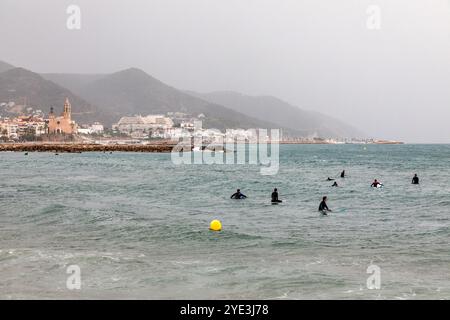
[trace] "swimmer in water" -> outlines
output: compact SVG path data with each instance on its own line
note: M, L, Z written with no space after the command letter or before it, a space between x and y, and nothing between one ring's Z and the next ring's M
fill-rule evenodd
M417 174L415 174L412 180L412 184L417 185L419 184L419 179Z
M328 176L327 181L334 181L334 179L333 179L329 177Z
M240 192L240 189L237 189L237 192L233 194L230 198L233 199L244 199L248 197L246 196Z
M330 212L333 211L329 209L326 203L327 198L325 195L322 199L321 203L320 203L318 211L324 213L322 214L327 215L326 211Z
M376 178L373 183L372 182L371 187L375 187L375 188L383 185L379 182L378 181Z
M342 177L340 178L345 178L345 170L342 171L340 176Z
M332 186L333 187L338 187L338 185L336 181L335 181Z
M274 203L281 203L282 201L283 200L279 200L278 197L278 193L277 188L275 188L271 195L271 202Z

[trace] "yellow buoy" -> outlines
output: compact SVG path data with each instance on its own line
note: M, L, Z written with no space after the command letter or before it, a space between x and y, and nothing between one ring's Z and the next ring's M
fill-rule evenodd
M213 220L212 222L211 220L210 226L210 230L215 231L221 231L222 227L221 222L218 220Z

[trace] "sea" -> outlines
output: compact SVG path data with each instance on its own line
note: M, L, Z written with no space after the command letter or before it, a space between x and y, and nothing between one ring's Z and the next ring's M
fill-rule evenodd
M0 152L0 299L402 299L450 299L450 145L363 145L280 145L279 171L272 175L262 175L259 164L174 164L170 154L150 153L28 153ZM331 212L326 216L317 212L322 196L327 196ZM216 218L222 222L222 232L209 231L209 223ZM278 188L281 204L272 206L270 199L273 188ZM238 187L248 198L244 200L229 199ZM383 189L369 187L375 178L384 184ZM421 185L411 185L411 178L417 173ZM335 179L340 187L332 187L328 177ZM340 178L341 170L346 170L346 178Z

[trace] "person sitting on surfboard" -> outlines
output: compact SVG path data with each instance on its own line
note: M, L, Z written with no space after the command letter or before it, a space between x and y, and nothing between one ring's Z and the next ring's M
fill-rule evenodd
M376 180L378 179L375 179L373 183L372 182L371 187L376 187L374 188L381 187L382 185L381 183Z
M415 174L412 180L412 184L418 185L419 183L419 179L417 175L418 174Z
M278 197L278 192L276 187L272 193L271 198L272 199L271 202L274 203L281 203L282 201L283 200L279 200Z
M330 211L333 211L329 209L326 203L327 198L325 195L322 199L321 203L320 203L318 211L319 211L326 215L326 211L332 212Z
M240 189L237 189L237 192L232 195L231 198L232 199L244 199L248 197L246 196L240 192Z
M342 177L340 178L345 178L345 170L342 171L340 176Z

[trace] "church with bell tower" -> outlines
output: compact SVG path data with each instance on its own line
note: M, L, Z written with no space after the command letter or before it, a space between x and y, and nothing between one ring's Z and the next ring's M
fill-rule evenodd
M67 97L64 106L64 110L61 116L55 116L54 111L52 106L49 114L48 125L48 134L72 134L76 133L77 129L77 125L76 125L75 121L71 120L71 105Z

